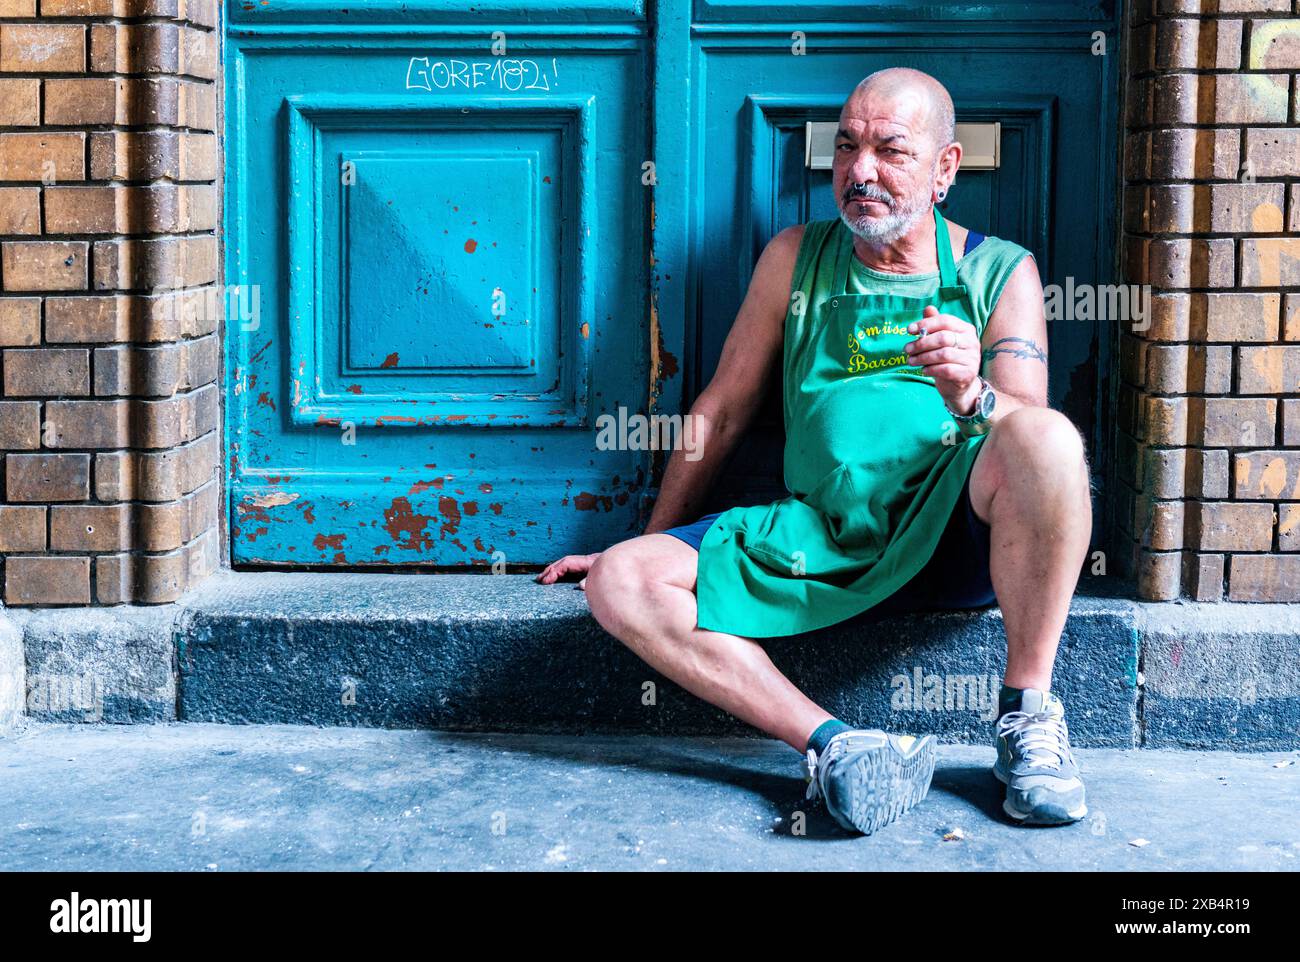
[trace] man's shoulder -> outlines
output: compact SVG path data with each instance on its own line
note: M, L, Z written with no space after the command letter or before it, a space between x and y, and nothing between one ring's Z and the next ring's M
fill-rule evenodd
M1032 259L1032 252L1015 242L987 234L973 249L957 262L957 271L959 278L971 291L973 298L973 308L983 320L979 324L981 329L1000 301L1003 292L1018 267L1028 259Z
M783 230L777 231L776 237L772 238L768 244L792 259L798 252L803 241L803 237L807 232L808 224L793 224Z
M809 239L809 230L814 227L814 223L793 225L780 231L769 240L759 260L758 270L778 275L786 282L790 280L805 248L805 241Z
M992 256L1001 257L1013 256L1017 259L1031 253L1028 249L1013 241L980 231L975 228L966 228L973 234L978 234L982 238L976 246L970 250L969 257L979 253L983 258Z
M992 235L984 235L982 239L959 259L957 265L959 273L997 276L1004 274L1015 268L1025 257L1032 257L1032 253L1026 248L1016 242Z
M797 224L783 229L774 236L768 244L780 252L789 255L797 253L808 225L804 224Z

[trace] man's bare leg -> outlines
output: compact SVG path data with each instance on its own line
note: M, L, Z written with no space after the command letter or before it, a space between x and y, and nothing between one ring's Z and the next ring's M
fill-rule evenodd
M991 527L991 578L1003 616L1008 645L1005 687L1020 690L1013 703L1009 690L996 724L994 775L1007 786L1003 810L1019 824L1061 826L1087 815L1085 789L1069 743L1064 704L1051 691L1052 667L1091 534L1090 492L1082 440L1065 416L1044 408L1020 408L995 423L971 471L971 506Z
M586 576L585 590L592 614L601 625L657 671L686 690L802 752L812 732L832 716L809 699L778 670L758 643L747 638L698 628L695 590L698 552L674 536L655 533L630 539L602 552Z
M1091 531L1090 488L1082 441L1076 428L1061 413L1045 408L1020 408L994 423L972 469L969 492L974 513L991 526L991 579L1004 622L1008 645L1006 686L1050 691L1053 665L1059 641L1088 548Z

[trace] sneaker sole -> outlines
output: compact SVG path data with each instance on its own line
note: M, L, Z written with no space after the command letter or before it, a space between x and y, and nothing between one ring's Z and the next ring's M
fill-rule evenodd
M1086 803L1074 810L1055 816L1022 811L1014 807L1009 799L1004 799L1003 806L1003 811L1019 824L1035 826L1050 826L1071 824L1086 817L1088 810ZM1007 785L1007 778L995 768L993 772L996 779L1004 785Z
M936 761L934 736L921 736L915 751L905 758L890 746L884 746L864 753L854 761L852 770L848 773L853 803L850 811L844 814L855 829L867 836L896 820L925 798L929 789Z

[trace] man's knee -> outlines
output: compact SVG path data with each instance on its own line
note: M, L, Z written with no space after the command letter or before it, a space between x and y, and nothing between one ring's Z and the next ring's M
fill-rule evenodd
M591 612L607 630L614 630L648 610L647 602L657 593L668 591L676 598L681 589L694 590L697 553L684 543L666 535L648 535L633 538L616 544L599 555L587 574L585 588Z
M635 560L635 538L614 545L606 549L598 555L586 577L586 586L589 593L594 587L598 591L603 592L627 586L636 577L639 566Z
M644 597L648 565L639 539L634 538L617 544L600 553L586 575L585 589L589 606L597 619L603 623L617 616L618 611L627 605L636 603L636 599Z
M1083 438L1074 424L1063 414L1052 409L1039 407L1024 407L1016 410L997 421L993 426L989 440L1000 455L1004 472L1011 476L1030 474L1037 476L1048 475L1063 479L1077 476L1087 479L1086 451Z

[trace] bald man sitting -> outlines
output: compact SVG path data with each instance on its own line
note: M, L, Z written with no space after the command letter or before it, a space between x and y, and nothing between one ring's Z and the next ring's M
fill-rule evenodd
M1054 658L1092 530L1089 477L1080 433L1063 415L1048 408L1044 306L1037 268L1023 247L949 223L937 211L960 167L951 98L941 84L919 71L890 68L866 77L843 105L835 144L833 187L840 217L784 229L764 249L712 380L691 409L698 443L689 461L680 448L671 455L647 532L594 555L564 557L537 576L543 584L578 575L595 619L654 669L696 695L806 754L809 790L844 828L869 834L910 809L927 793L935 761L934 739L853 728L817 705L780 673L757 640L903 611L1001 606L1007 641L1007 664L994 736L1007 816L1022 824L1065 824L1086 815L1084 788L1072 755L1062 701L1050 691ZM774 359L783 360L784 474L790 497L770 505L739 507L688 523L757 410Z

